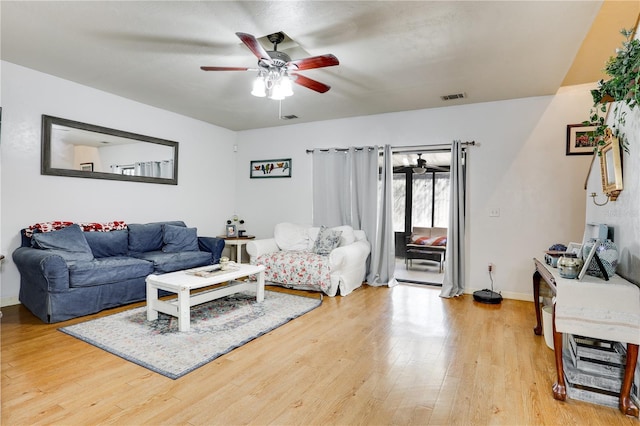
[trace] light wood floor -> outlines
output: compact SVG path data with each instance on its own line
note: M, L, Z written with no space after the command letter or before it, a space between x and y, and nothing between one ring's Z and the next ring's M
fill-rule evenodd
M614 409L576 401L558 402L551 397L551 386L554 379L553 352L545 346L543 337L533 335L534 317L533 303L508 300L497 306L476 304L469 295L455 299L440 299L438 289L421 286L401 285L391 288L362 287L347 297L325 298L321 307L251 342L177 380L171 380L62 333L57 328L79 320L49 325L43 324L22 307L4 307L1 328L1 419L3 425L180 424L184 425L287 424L349 425L366 424L552 425L639 425L638 419L626 417Z

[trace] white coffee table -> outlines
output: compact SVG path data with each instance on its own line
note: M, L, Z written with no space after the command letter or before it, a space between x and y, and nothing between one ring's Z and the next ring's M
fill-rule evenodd
M217 271L214 275L206 277L194 275L195 272L204 271L211 268L210 266L158 275L149 275L146 280L147 319L151 321L158 319L158 311L178 318L179 332L190 331L190 307L240 292L253 289L257 291L256 300L261 303L264 299L264 265L258 265L238 264L234 270L224 271ZM158 299L158 289L178 294L177 300L166 301ZM202 288L227 282L229 284L191 294L191 290ZM246 277L251 275L256 275L258 281L232 281L239 278Z

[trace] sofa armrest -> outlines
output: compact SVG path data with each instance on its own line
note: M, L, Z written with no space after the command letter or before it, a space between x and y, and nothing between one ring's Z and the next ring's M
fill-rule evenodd
M329 260L331 272L333 273L342 269L351 267L351 265L359 265L365 263L370 253L370 243L365 240L360 240L346 246L335 248L329 255Z
M205 251L209 252L213 254L213 264L218 264L223 250L225 246L225 240L221 238L213 237L198 237L198 243L200 251Z
M69 270L66 262L60 255L54 254L46 250L27 247L19 247L13 253L12 257L21 275L21 286L38 287L42 290L49 292L57 292L69 290Z
M247 252L250 256L252 261L256 258L260 256L266 254L281 251L275 241L272 237L271 239L265 239L251 240L247 243L246 248Z

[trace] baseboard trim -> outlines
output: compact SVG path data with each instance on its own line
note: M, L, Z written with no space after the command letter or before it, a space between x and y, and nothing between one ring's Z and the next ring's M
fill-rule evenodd
M18 305L20 304L19 300L17 296L13 296L15 297L0 298L0 307L4 307L9 306Z

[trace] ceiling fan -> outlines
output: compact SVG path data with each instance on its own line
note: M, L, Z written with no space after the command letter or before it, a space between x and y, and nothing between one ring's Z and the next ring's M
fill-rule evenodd
M422 153L418 153L418 157L416 166L412 168L413 173L418 174L422 174L426 173L427 167L427 161L421 158Z
M285 53L277 50L277 45L283 41L286 36L281 32L274 33L266 36L273 45L273 51L266 51L253 35L240 32L235 33L258 59L258 68L202 66L201 69L205 71L257 71L258 75L254 83L252 92L254 96L262 97L266 96L272 99L280 100L293 94L291 86L292 82L323 94L329 90L330 86L299 74L298 71L334 66L340 63L334 55L329 54L293 60Z

